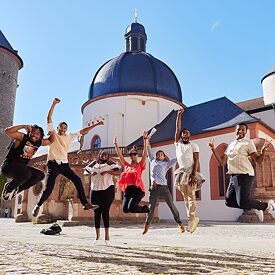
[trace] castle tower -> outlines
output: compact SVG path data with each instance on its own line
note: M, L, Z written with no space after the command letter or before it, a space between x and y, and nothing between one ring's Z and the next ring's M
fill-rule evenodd
M4 129L9 126L13 124L14 111L16 94L16 90L18 85L17 82L18 72L23 66L23 61L17 53L12 47L1 31L0 32L0 161L1 163L6 153L6 149L9 139L4 133Z

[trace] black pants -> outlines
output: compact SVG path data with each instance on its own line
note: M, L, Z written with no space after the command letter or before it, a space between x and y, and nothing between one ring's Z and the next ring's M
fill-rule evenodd
M144 195L143 191L139 188L134 185L131 185L127 187L124 193L123 202L123 212L126 213L144 213L146 212L146 208L141 206L139 206L139 204L142 199Z
M22 191L31 187L42 180L45 176L44 172L40 170L34 168L22 163L18 162L10 162L12 163L5 164L2 166L1 171L4 176L8 178L12 178L12 181L8 183L7 187L7 191L10 192L18 187L18 193Z
M254 177L247 174L234 174L236 175L231 175L229 184L226 195L226 205L229 207L244 209L251 210L251 209L266 210L268 204L260 201L251 199L250 196L253 180Z
M41 206L48 198L51 194L54 188L56 177L60 174L61 174L67 178L72 181L76 188L79 196L79 198L83 206L88 203L81 180L74 172L70 167L68 163L63 163L59 165L57 162L53 161L48 161L48 171L46 177L46 187L42 194L41 198L40 199L36 205Z
M99 205L99 208L95 209L94 212L94 218L95 228L100 228L100 224L101 218L102 215L104 226L105 228L109 228L109 212L110 208L115 196L114 185L111 185L111 186L104 190L92 190L91 193L91 203L97 205Z

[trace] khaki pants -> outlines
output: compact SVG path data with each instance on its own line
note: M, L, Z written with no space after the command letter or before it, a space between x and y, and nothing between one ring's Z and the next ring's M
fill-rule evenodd
M184 197L184 201L186 206L188 219L191 221L195 219L196 205L196 194L195 196L196 184L195 186L185 185L180 185L182 186L178 186L178 190L182 193Z

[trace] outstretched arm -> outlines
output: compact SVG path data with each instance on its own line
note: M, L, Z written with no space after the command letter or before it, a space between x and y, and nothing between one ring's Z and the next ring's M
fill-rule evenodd
M125 158L124 158L122 153L117 143L117 138L115 135L114 139L114 143L113 141L115 148L116 152L120 160L122 166L123 164L124 166L125 160Z
M154 160L154 156L150 145L150 140L148 137L147 144L147 149L148 157L149 161L150 161Z
M223 156L218 155L218 154L215 149L214 142L214 138L212 138L211 140L210 138L208 145L214 156L221 166L224 166L227 162L227 155L225 154L223 154Z
M271 139L270 141L266 139L264 144L261 150L260 154L259 154L256 152L251 153L250 155L254 161L258 162L256 163L261 163L263 161L265 154L266 149L268 149L271 145Z
M15 126L11 126L5 129L5 134L10 137L17 140L21 141L23 138L24 134L18 131L21 129L25 129L27 131L31 131L32 127L29 125L17 125Z
M148 139L148 133L149 132L145 131L143 133L143 150L142 157L141 161L143 166L145 166L146 162L147 155Z
M80 134L83 135L87 134L87 133L95 127L99 125L104 125L104 122L102 121L100 121L90 126L86 127L81 130L80 129Z
M181 126L181 122L182 114L184 110L183 108L179 110L178 110L176 122L176 127L175 138L175 142L178 142L180 140Z
M53 101L48 113L47 117L47 121L48 125L50 123L52 123L52 117L54 109L56 104L60 103L60 99L56 98L53 100Z

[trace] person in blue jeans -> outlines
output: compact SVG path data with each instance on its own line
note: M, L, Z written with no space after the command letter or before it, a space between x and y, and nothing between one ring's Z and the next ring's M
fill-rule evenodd
M177 159L175 158L170 161L162 150L158 150L156 153L156 157L154 157L152 150L150 146L150 141L149 139L147 149L148 153L148 157L150 164L150 176L151 184L149 200L149 206L150 212L146 216L146 221L144 227L143 235L147 233L153 218L154 212L158 199L159 198L163 198L167 204L171 211L181 233L185 232L184 226L181 221L180 217L179 212L174 203L173 204L173 199L169 189L167 185L166 174L171 167L177 163Z

